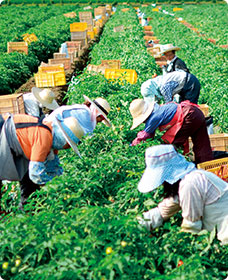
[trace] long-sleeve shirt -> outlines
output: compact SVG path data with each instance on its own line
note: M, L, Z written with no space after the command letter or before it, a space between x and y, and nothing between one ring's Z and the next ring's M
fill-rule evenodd
M173 71L173 72L158 76L152 79L157 85L159 88L160 92L164 98L165 100L165 102L169 102L173 100L173 96L176 94L180 93L183 88L185 84L187 73L183 71Z
M179 106L175 103L165 103L167 104L161 105L155 104L154 109L149 118L147 119L144 130L139 132L137 136L133 142L132 141L132 146L136 145L143 141L146 141L146 139L153 138L154 136L155 131L158 127L166 124L170 122L174 116L177 110L177 106Z
M175 71L184 71L189 73L189 70L186 65L184 61L179 58L175 56L171 61L167 62L167 66L164 66L163 70L163 74L169 73Z

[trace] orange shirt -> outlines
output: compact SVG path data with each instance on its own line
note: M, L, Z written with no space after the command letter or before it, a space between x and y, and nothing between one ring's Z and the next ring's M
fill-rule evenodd
M29 160L32 161L44 162L46 159L51 149L53 140L52 133L46 128L38 126L34 126L36 127L18 128L16 129L16 133L17 137L22 149ZM30 123L28 122L36 123L38 122L38 118L24 114L14 114L13 117L14 123ZM47 122L43 123L49 127L52 132L52 128L51 123Z

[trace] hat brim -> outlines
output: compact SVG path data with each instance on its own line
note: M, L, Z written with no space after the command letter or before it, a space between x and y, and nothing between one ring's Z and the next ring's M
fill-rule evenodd
M101 115L105 118L102 122L109 127L111 127L111 123L107 117L107 116L94 102L88 97L84 95L83 96L85 100L91 102L89 103L93 104L94 107L98 110L100 114L103 114Z
M164 51L159 52L158 54L163 54L167 52L175 50L176 51L180 50L182 48L176 47L171 47L173 48L169 48Z
M129 129L131 130L135 129L137 127L141 124L149 117L152 112L154 108L154 101L149 104L147 109L146 112L139 116L133 119L133 124L131 128Z
M164 181L163 179L162 181L162 176L159 177L158 174L162 172L163 172L164 168L163 167L155 168L152 169L152 168L147 167L144 172L138 185L138 188L139 192L143 193L147 193L152 191L159 187Z
M56 118L55 121L56 119L57 124L59 127L64 136L64 138L65 138L67 142L78 156L81 158L81 156L77 147L77 146L72 140L69 136L64 129L64 128L61 122Z
M44 90L39 88L33 87L32 90L32 92L35 98L45 107L51 110L54 110L58 108L59 107L60 107L56 101L57 100L53 100L51 104L43 101L40 97L40 92L41 92Z

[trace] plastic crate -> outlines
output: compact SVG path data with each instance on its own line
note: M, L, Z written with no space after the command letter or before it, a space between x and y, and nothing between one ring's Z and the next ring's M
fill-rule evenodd
M121 67L121 61L119 60L102 60L101 63L102 66L106 66L106 64L109 68L114 69L120 69Z
M88 38L82 39L77 39L71 38L72 40L73 41L81 43L81 47L87 46L87 42L88 44L87 39Z
M209 114L209 106L206 104L199 104L199 108L203 113L206 118Z
M87 23L85 22L78 22L70 24L70 32L75 32L86 31L87 29Z
M99 8L95 8L94 11L94 15L95 17L101 15L101 16L105 16L106 14L106 8L104 7L97 7Z
M72 59L68 58L64 57L66 58L57 58L49 59L48 62L50 65L57 65L62 64L64 65L64 69L67 70L71 68L71 60Z
M153 8L152 11L155 12L159 12L159 8Z
M82 20L89 19L93 19L92 12L91 11L88 11L84 12L79 12L79 18L82 23Z
M158 40L156 36L145 36L143 37L145 41L147 41L154 40L152 41L157 40Z
M173 8L174 13L176 11L183 11L185 9L181 8L175 7L177 8Z
M100 73L104 75L105 73L105 71L106 67L104 66L99 65L95 65L89 64L87 67L87 71L89 72L93 72Z
M155 34L153 33L155 32L151 31L144 30L144 34L147 36L153 36Z
M94 31L88 31L87 34L87 38L92 39L96 38L95 37L95 35Z
M50 65L40 66L38 69L38 73L53 73L60 72L64 72L64 65L60 64L62 65Z
M8 113L17 114L21 113L25 113L24 102L23 97L23 93L18 93L20 94L12 94L0 96L0 114Z
M225 181L228 182L228 157L220 159L205 162L198 164L197 167L199 169L203 169L207 171L211 172L215 174Z
M67 41L65 42L67 45L68 50L70 48L74 48L80 50L82 46L82 43L79 41Z
M145 26L143 27L145 31L152 31L152 26Z
M98 35L100 28L98 27L94 27L93 30L96 36L97 35Z
M121 9L122 12L126 12L129 11L129 8L125 8Z
M33 33L31 34L25 33L27 34L21 35L23 36L23 40L29 44L33 42L38 41L38 40L37 36Z
M68 18L75 18L76 17L76 13L74 12L68 12L70 13L65 13L64 16Z
M228 153L228 133L222 133L220 134L210 134L209 137L212 149L212 150L223 151L227 151Z
M133 84L137 82L137 74L135 70L129 69L106 69L105 72L105 78L108 79L112 79L110 80L116 79L120 79L120 80L124 79L128 81L129 83Z
M18 52L22 52L28 54L28 43L26 42L8 42L7 45L7 52L10 53L16 51Z
M86 39L87 35L87 31L79 31L75 32L71 32L71 40Z
M34 75L35 79L36 87L50 87L61 86L66 84L66 81L65 72L57 72L53 73L38 73Z
M66 58L66 53L54 53L53 55L54 59L61 59Z

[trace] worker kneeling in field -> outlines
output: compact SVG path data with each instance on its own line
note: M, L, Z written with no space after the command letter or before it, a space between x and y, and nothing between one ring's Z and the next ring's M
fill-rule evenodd
M228 184L214 174L200 169L196 169L194 164L189 162L181 155L177 153L172 145L158 145L146 149L145 156L146 168L142 177L138 185L138 190L143 193L151 192L163 184L165 198L159 203L157 207L143 213L143 218L138 217L138 221L150 231L162 225L163 221L167 220L181 209L183 220L181 225L182 231L196 233L204 229L211 231L217 226L217 237L224 244L228 244Z
M174 71L164 75L160 75L146 81L142 84L141 89L141 93L143 97L146 101L150 102L150 100L154 100L155 98L160 99L164 98L165 102L169 102L174 100L174 95L177 102L188 100L193 103L197 104L200 92L200 83L198 79L192 74L182 71Z
M42 185L51 180L56 176L61 175L63 171L57 155L57 150L66 149L72 147L77 154L79 154L77 147L77 144L84 134L84 131L76 119L72 117L61 118L61 116L58 116L51 122L42 121L38 118L23 114L14 115L8 114L3 116L0 115L0 126L1 130L0 137L0 180L20 181L21 193L21 203L20 208L22 209L29 195Z
M183 146L185 154L189 151L188 146L188 138L191 137L193 144L193 151L195 155L195 159L196 163L208 161L213 159L212 151L208 134L204 115L198 107L188 101L184 101L179 104L172 102L161 105L153 102L149 104L142 99L134 99L130 105L130 112L133 118L133 124L131 129L134 129L144 122L145 124L145 128L137 134L137 138L133 139L132 146L139 144L141 142L154 137L157 127L161 131L165 132L162 138L165 143L173 144L179 147Z

